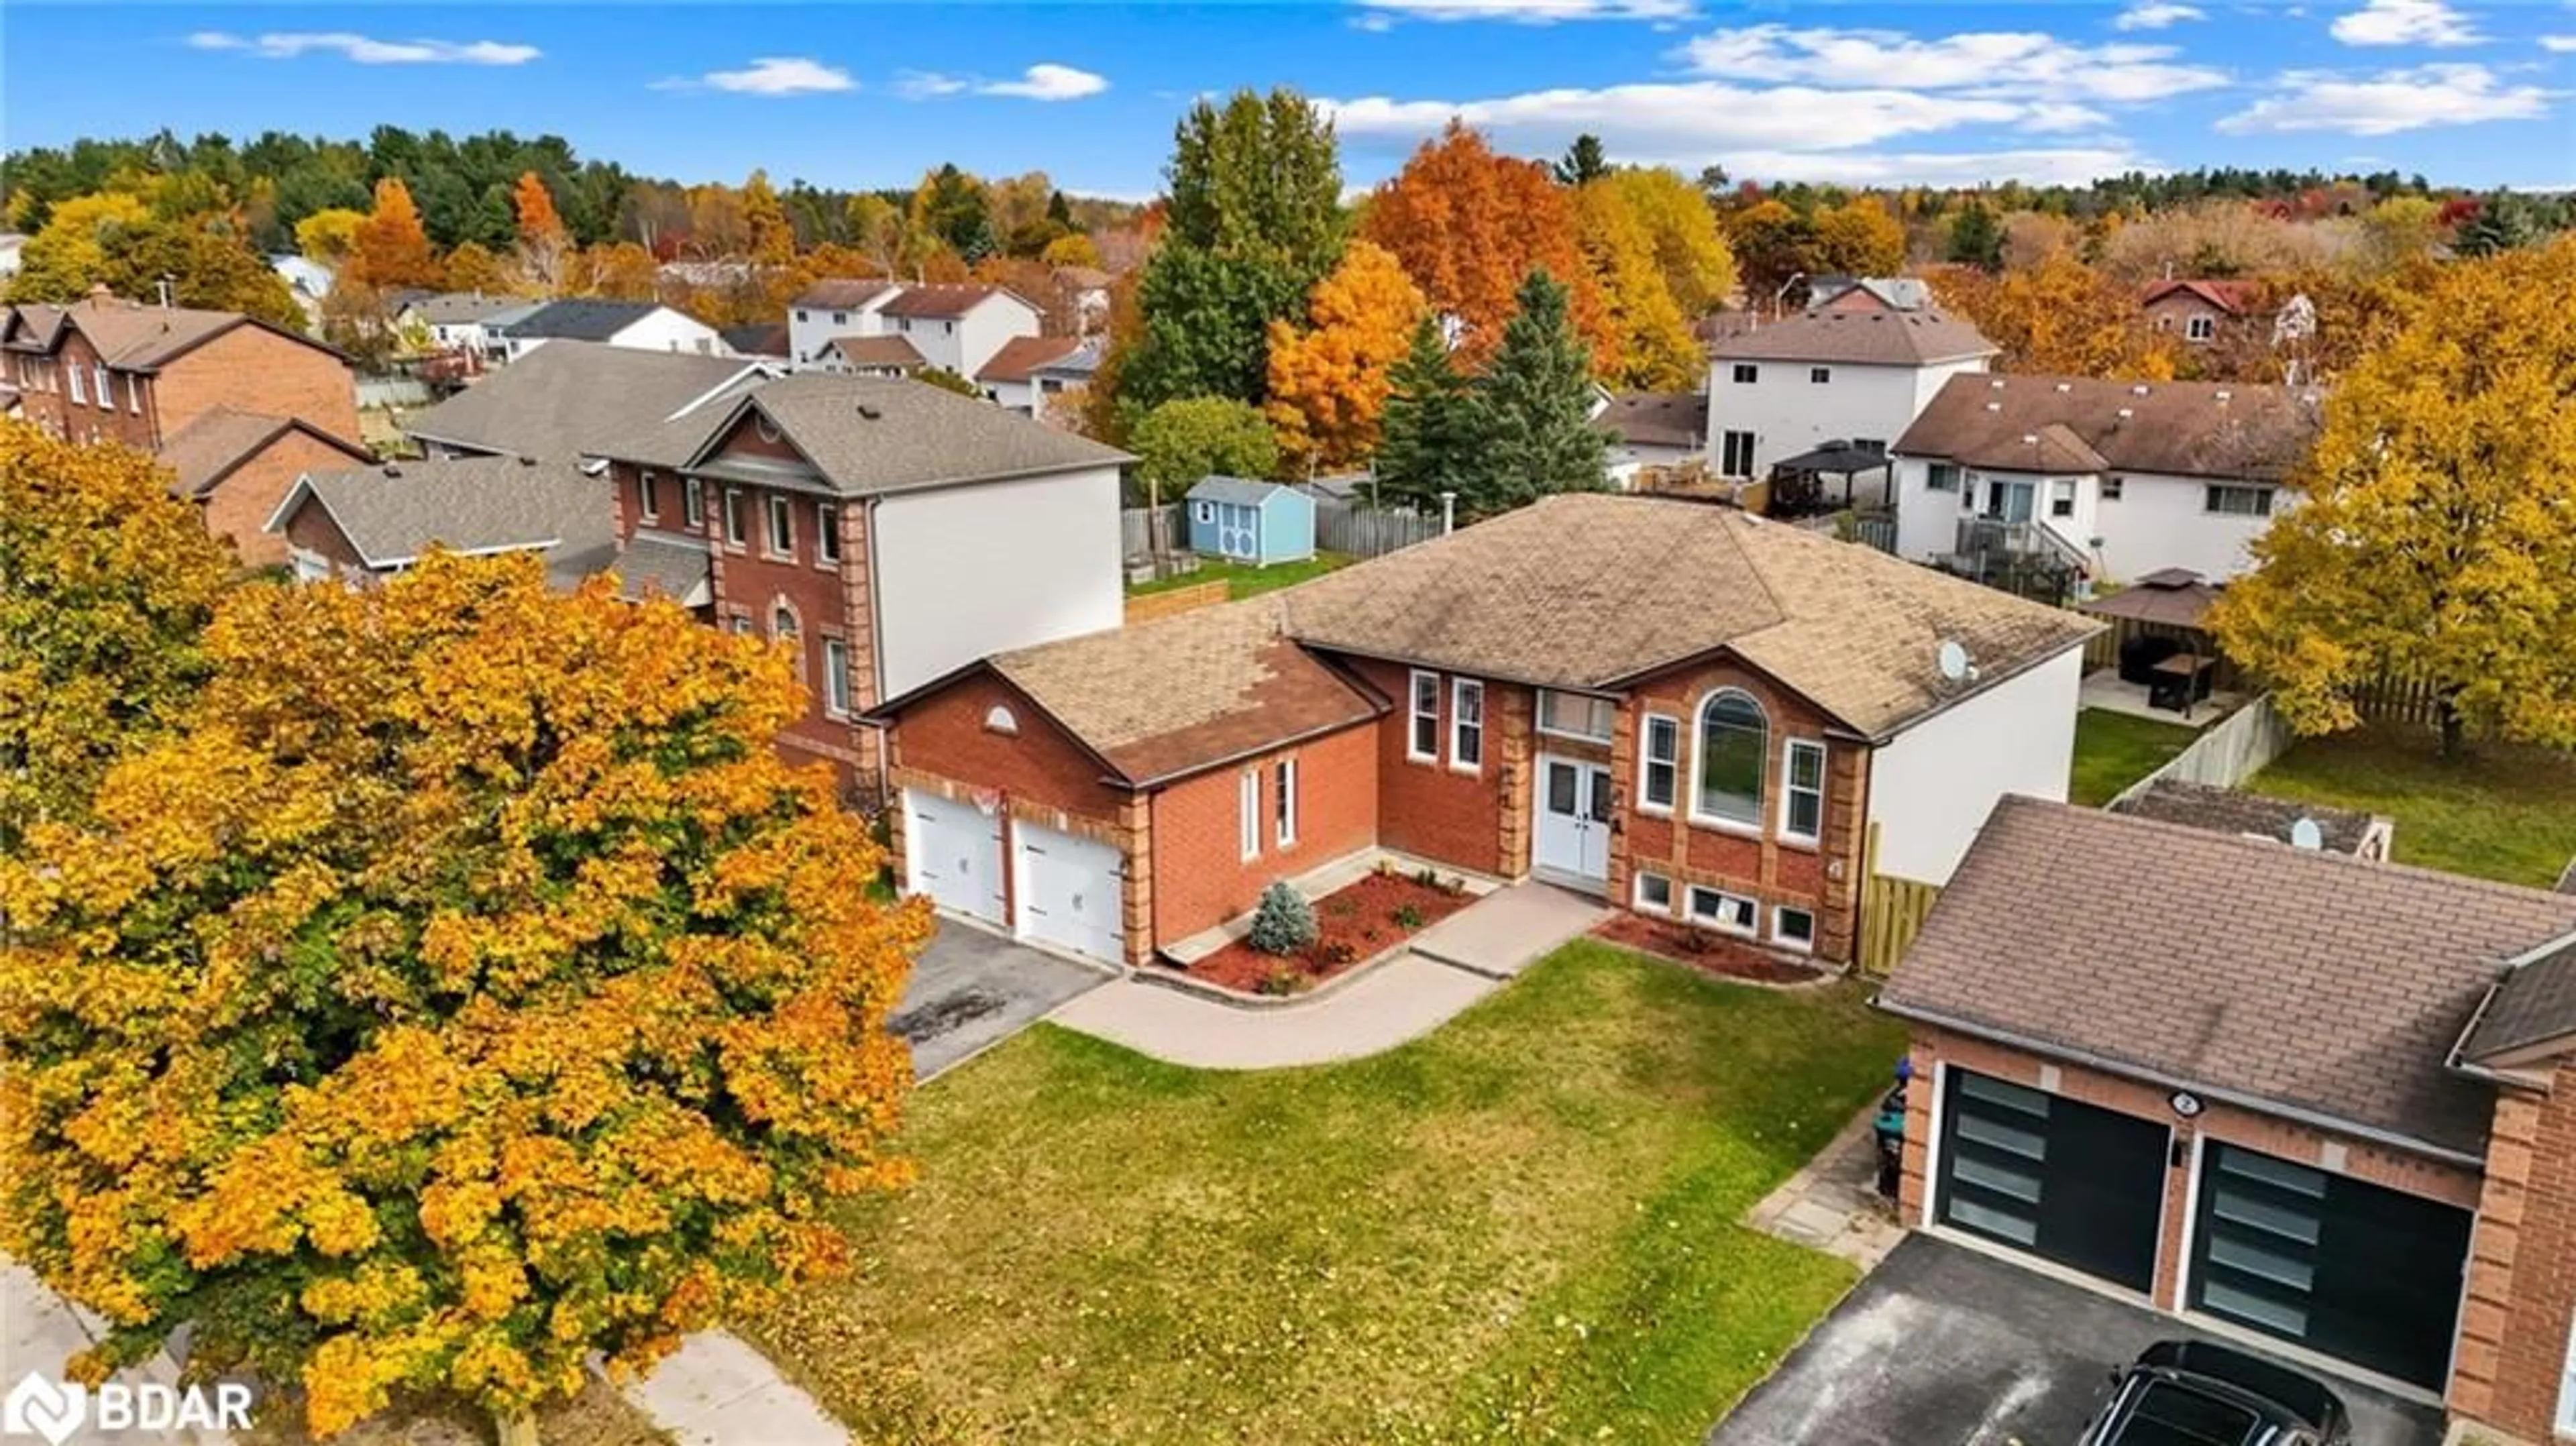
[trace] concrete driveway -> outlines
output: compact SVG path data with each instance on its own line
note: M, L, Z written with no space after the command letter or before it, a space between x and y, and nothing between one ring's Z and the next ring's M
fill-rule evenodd
M1714 1446L2071 1446L2102 1401L2111 1371L2156 1339L2199 1334L2183 1323L1950 1243L1913 1233L1706 1440ZM2443 1435L2439 1412L2346 1381L2329 1380L2353 1412L2355 1446L2437 1446Z
M1107 970L1081 965L954 920L943 919L915 965L903 1002L889 1023L892 1031L912 1043L916 1078L924 1080L1020 1030L1070 1000L1114 980Z

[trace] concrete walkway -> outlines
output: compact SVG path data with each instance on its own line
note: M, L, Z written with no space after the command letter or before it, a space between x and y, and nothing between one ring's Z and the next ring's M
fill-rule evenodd
M765 1357L729 1332L714 1330L690 1336L679 1350L659 1364L650 1375L621 1386L622 1396L685 1446L846 1446L850 1433L803 1391L785 1380Z
M16 1389L30 1373L60 1385L65 1361L94 1344L100 1325L45 1286L32 1271L15 1261L0 1256L0 1390ZM39 1417L82 1423L58 1438L64 1446L140 1440L196 1446L223 1446L236 1439L232 1433L215 1427L174 1427L163 1431L102 1430L82 1406L29 1402L29 1434L10 1438L33 1443L49 1439L35 1428ZM166 1353L117 1374L114 1379L129 1384L176 1385L179 1369Z
M1311 1002L1274 1006L1234 1005L1130 979L1079 996L1050 1016L1051 1021L1168 1062L1207 1069L1262 1069L1326 1063L1379 1053L1433 1031L1561 944L1589 929L1608 913L1598 903L1545 885L1523 884L1487 896L1416 937L1411 952L1378 966L1368 974Z

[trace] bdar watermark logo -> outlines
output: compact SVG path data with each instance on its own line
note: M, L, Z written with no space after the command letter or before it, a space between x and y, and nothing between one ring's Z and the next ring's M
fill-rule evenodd
M60 1446L87 1423L102 1433L127 1432L162 1434L189 1429L247 1431L254 1392L248 1384L225 1382L209 1386L111 1382L92 1390L30 1371L0 1401L0 1437L32 1437Z

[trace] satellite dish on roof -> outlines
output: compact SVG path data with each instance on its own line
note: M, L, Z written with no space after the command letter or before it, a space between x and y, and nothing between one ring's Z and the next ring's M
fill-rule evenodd
M1939 643L1936 655L1936 663L1941 676L1946 680L1955 683L1972 677L1974 671L1967 652L1963 646L1954 640L1945 639Z
M2315 820L2302 816L2291 824L2289 841L2294 848L2311 851L2321 851L2324 842L2321 828Z

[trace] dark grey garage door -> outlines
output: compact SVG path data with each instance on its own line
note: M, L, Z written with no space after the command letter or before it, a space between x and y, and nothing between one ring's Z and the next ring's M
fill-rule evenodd
M2137 1291L2147 1292L2152 1284L2170 1136L2165 1126L1978 1074L1955 1070L1948 1075L1937 1199L1938 1218L1949 1226L2020 1249Z
M2447 1374L2471 1230L2468 1211L2213 1141L2203 1164L2191 1290L2192 1307L2401 1380L2439 1390Z

